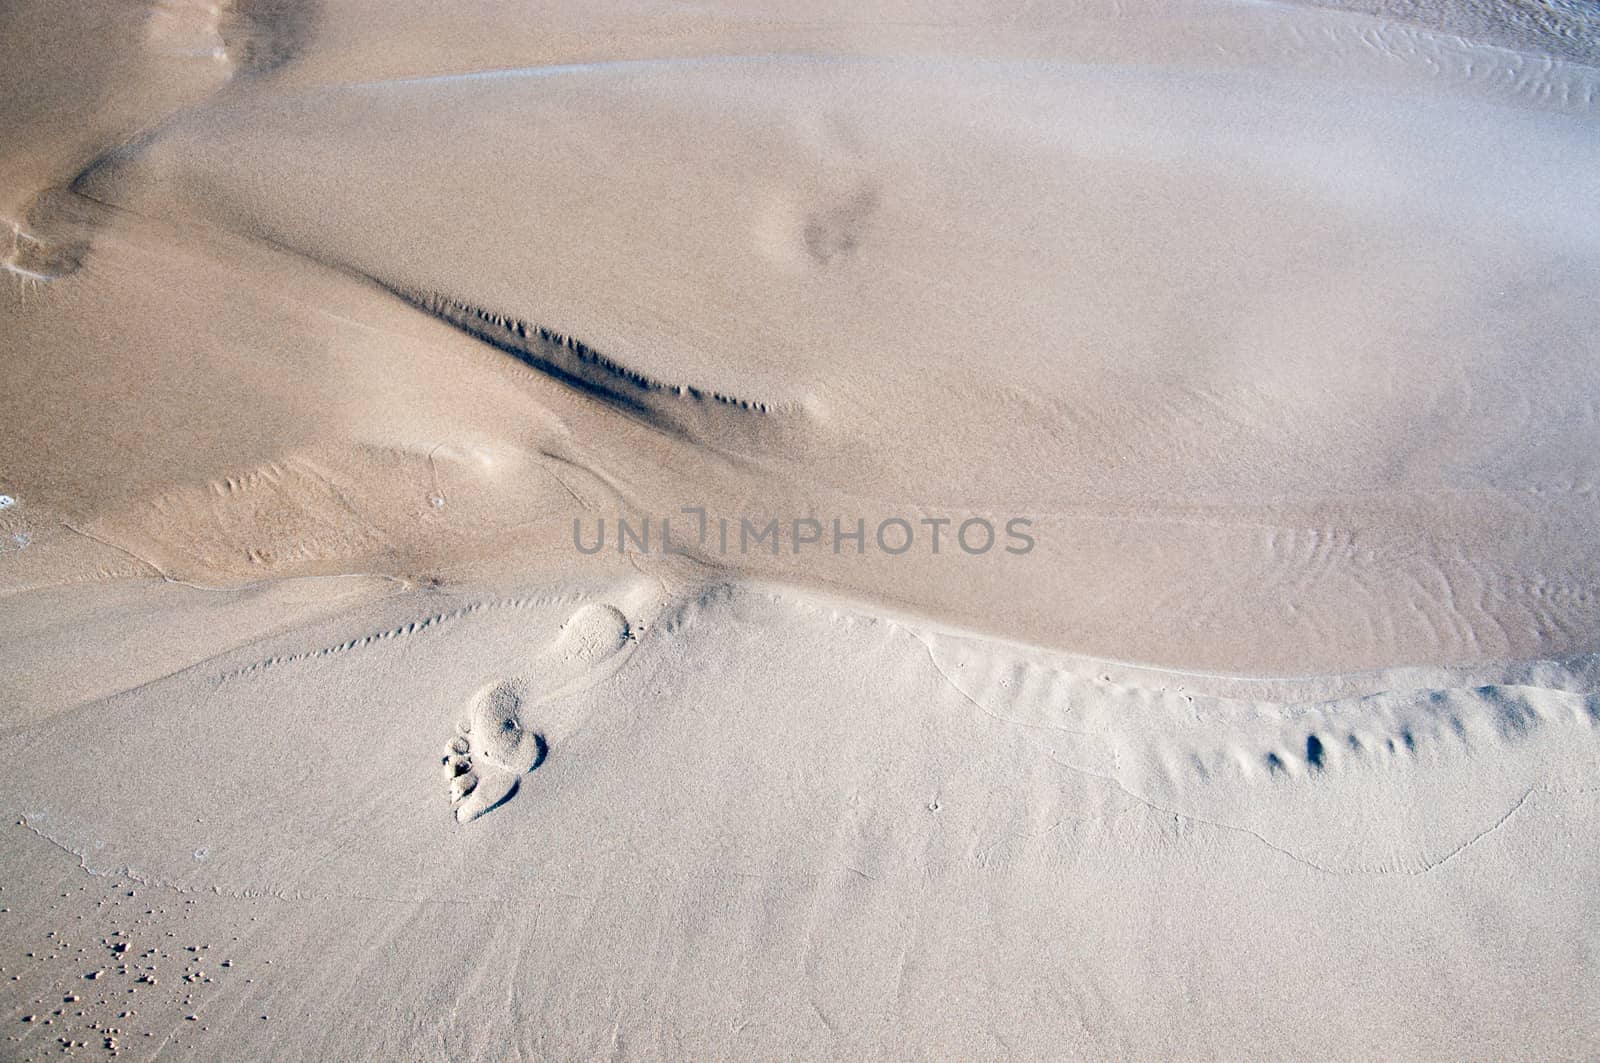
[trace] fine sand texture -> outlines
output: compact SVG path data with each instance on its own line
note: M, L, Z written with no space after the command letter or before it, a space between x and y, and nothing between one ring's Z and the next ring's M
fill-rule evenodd
M1585 1059L1600 1047L1600 271L1600 13L1580 0L704 3L17 0L0 6L0 981L0 1058L523 1060Z

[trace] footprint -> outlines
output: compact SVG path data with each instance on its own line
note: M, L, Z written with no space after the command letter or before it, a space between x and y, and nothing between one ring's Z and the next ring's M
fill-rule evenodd
M632 641L634 634L626 617L619 609L608 604L595 603L582 607L564 624L552 650L568 664L597 665L618 654Z
M515 794L520 784L520 773L509 770L490 759L486 753L479 754L475 763L471 721L463 720L458 726L459 734L447 742L442 760L449 790L449 798L459 823L470 822L503 803Z
M849 194L807 213L802 230L802 237L806 253L817 263L825 265L834 257L853 253L863 238L869 222L879 204L879 191L875 184L866 181Z
M152 6L144 28L146 47L160 55L203 59L220 65L231 75L256 75L269 73L291 62L310 43L320 17L321 0L170 0Z
M832 260L851 257L867 238L882 199L879 185L870 178L853 178L847 175L823 174L814 179L815 188L784 189L774 192L753 222L757 242L769 259L790 269L826 267Z
M566 731L576 723L569 708L573 698L611 672L602 666L616 658L633 642L633 631L621 611L607 604L588 604L577 611L563 626L554 643L531 664L533 677L513 676L490 685L472 700L468 717L457 724L458 733L447 741L441 760L457 822L468 823L509 800L517 792L522 777L538 768L549 754L548 728L553 725Z
M252 75L268 73L285 65L298 56L311 40L320 17L321 0L227 0L219 5L221 13L218 29L228 60L237 72Z
M25 280L36 283L56 280L71 275L79 269L84 259L99 212L87 201L69 192L52 189L39 194L25 207L20 217L8 221L9 237L0 248L0 267Z

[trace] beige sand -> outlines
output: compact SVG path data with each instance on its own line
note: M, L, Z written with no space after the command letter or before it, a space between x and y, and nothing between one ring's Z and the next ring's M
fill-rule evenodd
M1600 754L1600 300L1597 19L1573 2L1300 5L1205 3L727 5L269 2L61 5L28 1L0 11L0 282L0 797L0 1057L527 1059L1584 1058L1600 1051L1593 819Z

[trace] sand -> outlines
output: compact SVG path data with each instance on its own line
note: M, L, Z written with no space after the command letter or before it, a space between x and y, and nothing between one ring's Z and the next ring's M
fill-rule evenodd
M1600 304L1590 295L1600 274L1600 20L1579 3L1240 3L607 5L237 2L10 5L0 15L0 567L0 1058L551 1059L1586 1058L1600 1052L1594 779L1600 766Z

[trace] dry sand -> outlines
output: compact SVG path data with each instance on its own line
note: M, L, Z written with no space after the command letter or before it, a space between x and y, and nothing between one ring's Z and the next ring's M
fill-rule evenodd
M14 2L0 10L0 693L0 1058L568 1059L1587 1058L1600 1054L1600 498L1600 17L1576 2L758 4Z

